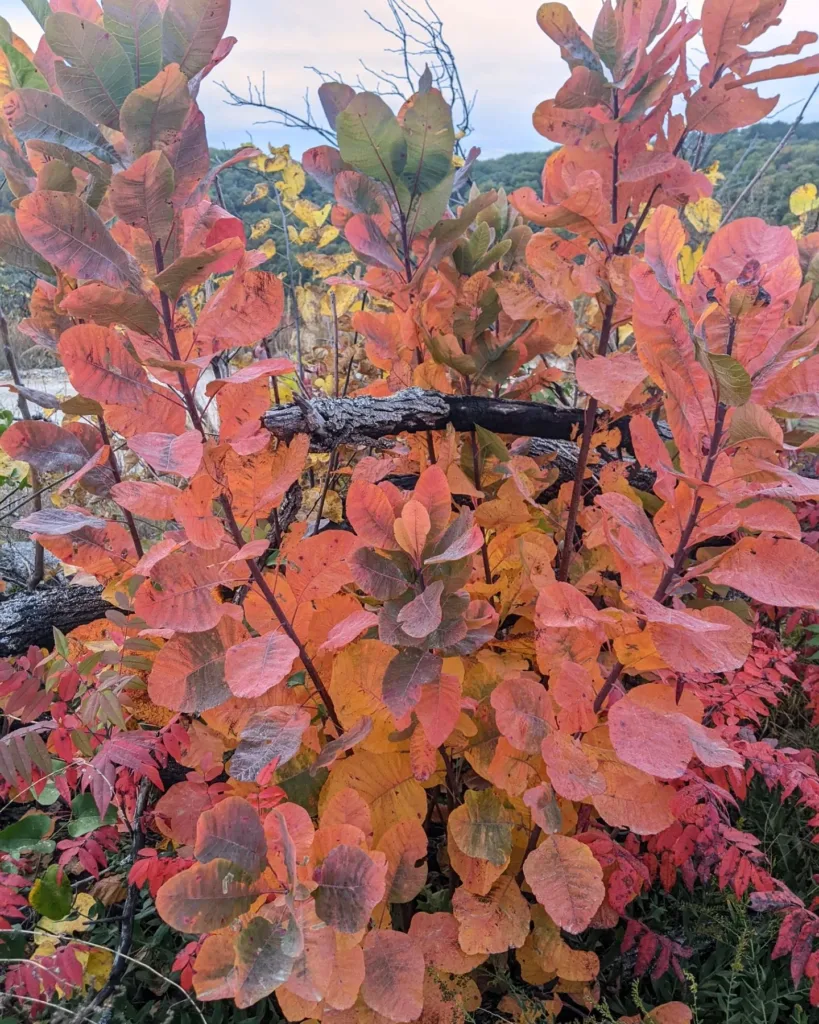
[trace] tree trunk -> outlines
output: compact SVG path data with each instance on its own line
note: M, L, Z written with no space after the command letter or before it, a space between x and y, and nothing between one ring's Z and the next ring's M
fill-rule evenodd
M103 617L112 606L102 599L102 587L72 587L58 578L29 593L20 592L0 600L0 658L24 653L30 645L51 649L54 643L53 626L65 633L79 626Z

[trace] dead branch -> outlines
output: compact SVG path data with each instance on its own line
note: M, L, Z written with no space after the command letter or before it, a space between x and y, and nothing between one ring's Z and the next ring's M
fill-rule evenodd
M409 388L387 397L318 398L273 408L263 416L263 425L277 438L288 441L299 433L311 435L311 447L318 451L327 451L344 444L371 444L376 440L401 433L444 429L451 424L456 430L465 431L478 426L497 433L569 441L583 418L583 410L560 409L541 403L513 401L472 396L449 395L417 388Z

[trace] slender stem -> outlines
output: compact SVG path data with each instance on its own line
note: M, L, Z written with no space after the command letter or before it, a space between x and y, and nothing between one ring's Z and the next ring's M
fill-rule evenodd
M590 398L585 412L584 427L574 480L557 579L562 582L567 581L574 545L574 537L578 518L583 486L599 404L596 399ZM599 356L605 355L608 349L614 313L614 303L605 310L597 352Z
M164 325L172 358L176 361L180 361L181 357L176 337L173 316L168 296L160 289L161 306ZM185 403L194 428L205 438L202 422L193 394L184 371L180 370L178 376ZM154 256L157 273L161 273L164 268L164 258L161 244L158 240L155 245Z
M274 188L275 197L281 217L284 239L286 260L288 265L288 289L290 293L296 337L297 360L298 376L303 388L305 387L305 380L303 360L300 319L296 295L294 279L294 269L289 238L287 217L278 188Z
M0 311L0 333L4 353L14 384L19 388L24 386L21 379L9 338L8 325L4 315ZM32 569L27 585L29 590L34 590L44 578L44 548L38 541L33 541L33 562ZM39 482L37 472L33 466L29 466L29 479L33 492L31 498L35 511L40 511L42 507L42 492L39 487ZM23 420L30 421L32 417L28 403L24 396L18 392L18 406Z
M725 224L730 221L739 206L750 193L762 177L768 168L787 143L803 119L808 106L819 88L819 82L816 83L797 116L782 138L746 185L723 218L721 223Z
M127 969L129 961L129 954L133 938L134 923L139 895L139 887L131 882L128 889L122 913L120 928L120 936L110 973L104 985L81 1009L88 1011L102 1005L112 995ZM135 806L129 863L132 868L145 841L141 819L147 805L150 783L145 777L140 784Z
M336 297L334 292L330 289L329 296L332 314L333 326L334 350L334 394L337 399L340 393L339 346L340 348L339 328Z
M319 694L330 718L341 735L344 730L331 697L316 669L302 642L293 628L286 614L268 584L259 566L252 560L248 562L251 574L262 595L278 620L284 632L298 648L300 658L307 673ZM241 548L245 542L227 496L223 494L220 498L229 530L237 546Z
M704 502L703 496L698 495L694 501L685 525L681 533L671 564L664 573L653 596L653 600L662 603L667 598L669 590L681 569ZM720 399L717 392L717 405L713 430L702 476L702 483L708 485L715 468L722 440L727 407ZM623 668L619 661L613 665L603 686L595 698L594 707L595 712L599 712L611 690L618 680ZM736 333L736 320L732 319L730 323L726 354L731 356Z
M475 486L477 490L482 490L480 455L475 428L470 431L473 460L473 472ZM483 541L481 550L486 584L491 585L493 581L492 576L488 553L488 547L486 537L486 532L482 527ZM476 511L481 499L477 498L477 496L474 500L474 507Z
M335 472L338 459L338 449L336 448L331 452L328 462L327 470L323 486L318 503L316 516L312 533L316 534L319 532L323 510L330 485L331 480Z
M97 419L103 442L109 449L108 464L116 483L121 483L121 476L115 454L110 445L110 440L104 418L101 414ZM142 558L144 553L134 517L131 512L126 509L124 515L138 558Z

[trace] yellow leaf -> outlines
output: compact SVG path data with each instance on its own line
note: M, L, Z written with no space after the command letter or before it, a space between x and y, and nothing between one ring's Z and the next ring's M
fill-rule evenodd
M265 217L254 223L251 229L250 239L255 240L268 233L272 225L272 221L270 217Z
M339 235L339 229L331 225L325 225L320 230L316 244L318 248L322 248L336 239Z
M250 205L264 198L268 197L269 193L269 186L265 183L259 182L254 187L251 193L246 196L243 201L243 205Z
M331 317L332 315L332 307L330 303L329 294L331 291L335 296L337 316L341 317L351 309L359 294L359 290L357 286L353 285L334 285L323 295L320 309L321 315Z
M50 936L57 935L72 935L81 933L87 930L91 923L88 915L96 901L89 893L79 893L74 897L71 916L61 920L57 921L44 917L40 918L35 936L36 951L40 953L54 941Z
M680 274L684 283L690 284L693 279L696 269L704 254L704 246L702 243L694 250L688 245L683 246L678 258L678 263Z
M807 183L794 189L789 198L790 211L796 216L802 216L815 210L819 209L819 195L817 195L817 186L812 183Z
M324 254L313 252L296 255L297 262L304 267L311 270L320 278L325 278L343 273L358 260L355 254L351 252L332 254Z
M328 218L332 208L332 204L328 203L323 207L319 207L311 201L301 198L293 202L286 202L285 204L290 211L300 220L309 227L317 228L322 226Z
M722 215L722 207L716 200L710 197L706 197L685 207L685 216L697 232L710 233L715 232L719 226Z
M719 161L715 161L703 172L712 184L716 185L719 181L723 180L725 176L719 170Z
M270 259L276 255L277 250L275 241L272 239L267 239L262 245L257 248L257 251L262 252Z
M282 195L282 198L294 202L303 190L306 184L306 178L305 173L301 165L292 160L282 171L282 176L280 181L276 182L276 187Z
M27 476L29 471L29 467L27 463L17 460L13 460L6 452L0 449L0 478L17 482L22 482Z

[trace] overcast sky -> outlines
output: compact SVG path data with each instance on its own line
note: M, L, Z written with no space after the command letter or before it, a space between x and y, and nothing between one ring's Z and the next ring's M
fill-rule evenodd
M368 20L365 11L387 18L387 0L233 0L228 33L239 37L233 52L204 85L199 97L207 118L210 144L234 147L251 137L257 144L290 142L295 154L318 141L315 136L258 122L273 116L263 111L229 107L217 83L225 79L236 92L246 93L248 77L258 85L265 73L268 101L302 112L306 89L314 99L318 77L305 66L313 65L355 84L357 76L369 81L360 60L375 68L397 68L397 58L384 50L391 44L383 32ZM476 130L470 141L481 147L485 158L509 152L546 149L550 144L531 127L531 112L539 101L553 95L567 74L552 42L537 28L535 16L539 0L434 0L445 25L445 33L458 59L466 91L477 94L474 116ZM780 25L765 36L765 47L790 41L799 29L816 27L816 0L789 0ZM0 12L29 43L35 46L41 32L20 0L0 0ZM781 94L779 110L806 97L814 83L802 78L762 85L763 95ZM591 32L600 0L567 0L579 22ZM807 120L819 120L819 94L808 110ZM693 16L698 15L703 0L692 0L689 6ZM799 108L792 106L781 115L790 120ZM702 54L692 49L690 58L699 64Z

